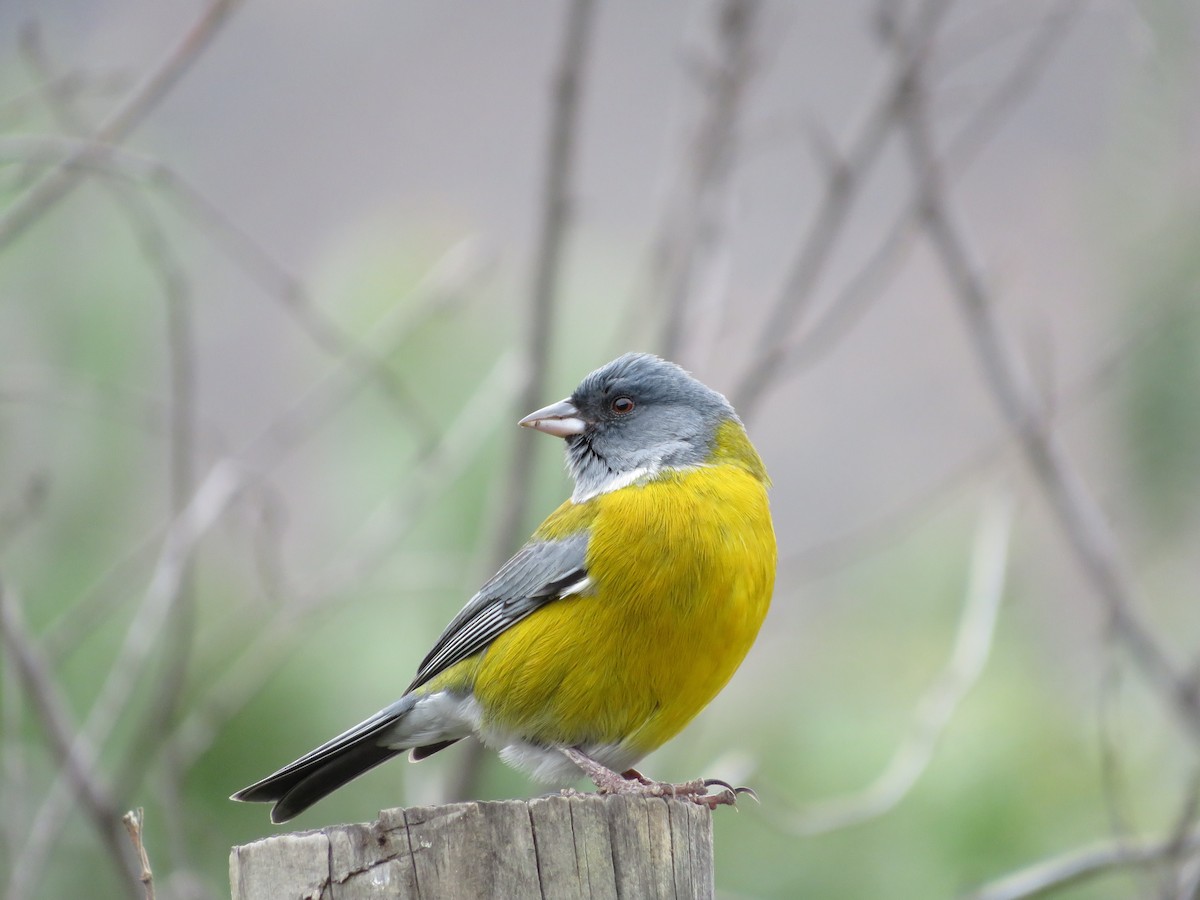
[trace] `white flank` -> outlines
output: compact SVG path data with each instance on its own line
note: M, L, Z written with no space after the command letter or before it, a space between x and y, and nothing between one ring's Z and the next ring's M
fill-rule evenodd
M440 691L421 698L408 713L402 717L389 737L386 746L401 749L463 737L478 731L481 719L481 711L478 703L473 696L466 696L448 691Z

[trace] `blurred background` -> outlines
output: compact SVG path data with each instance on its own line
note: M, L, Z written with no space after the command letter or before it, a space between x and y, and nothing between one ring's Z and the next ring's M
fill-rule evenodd
M714 814L720 897L1166 897L1200 897L1200 699L1200 8L1189 0L599 3L27 1L0 5L0 877L6 897L141 896L122 813L145 807L144 841L160 897L226 897L228 847L285 830L372 819L381 807L535 795L545 790L463 743L415 767L398 761L361 778L284 828L226 796L395 699L441 628L488 574L568 492L559 442L516 429L520 415L567 395L585 373L625 350L660 351L736 404L770 470L781 566L770 618L751 656L712 707L642 768L660 778L720 777L755 787L762 801Z

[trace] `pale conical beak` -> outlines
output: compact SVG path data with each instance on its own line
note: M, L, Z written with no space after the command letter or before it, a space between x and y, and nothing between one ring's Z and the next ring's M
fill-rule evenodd
M533 412L519 421L520 426L528 427L563 438L584 433L588 423L580 416L579 411L569 398Z

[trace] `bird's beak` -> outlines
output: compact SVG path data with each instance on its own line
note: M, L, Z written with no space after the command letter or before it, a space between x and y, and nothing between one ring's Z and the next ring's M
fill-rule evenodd
M587 423L581 416L579 411L569 398L533 412L519 421L520 426L528 427L562 438L582 434L587 427Z

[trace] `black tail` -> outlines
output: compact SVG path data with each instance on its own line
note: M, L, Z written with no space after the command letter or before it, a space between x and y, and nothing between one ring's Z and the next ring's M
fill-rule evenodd
M267 777L235 793L231 799L250 802L274 802L271 817L273 824L288 821L331 792L406 749L402 746L385 746L386 735L413 706L414 698L406 697L356 726Z
M278 824L290 820L313 804L355 778L401 752L371 744L361 744L349 748L310 771L289 772L285 770L262 781L234 795L233 799L253 801L276 801L271 812L271 822Z

